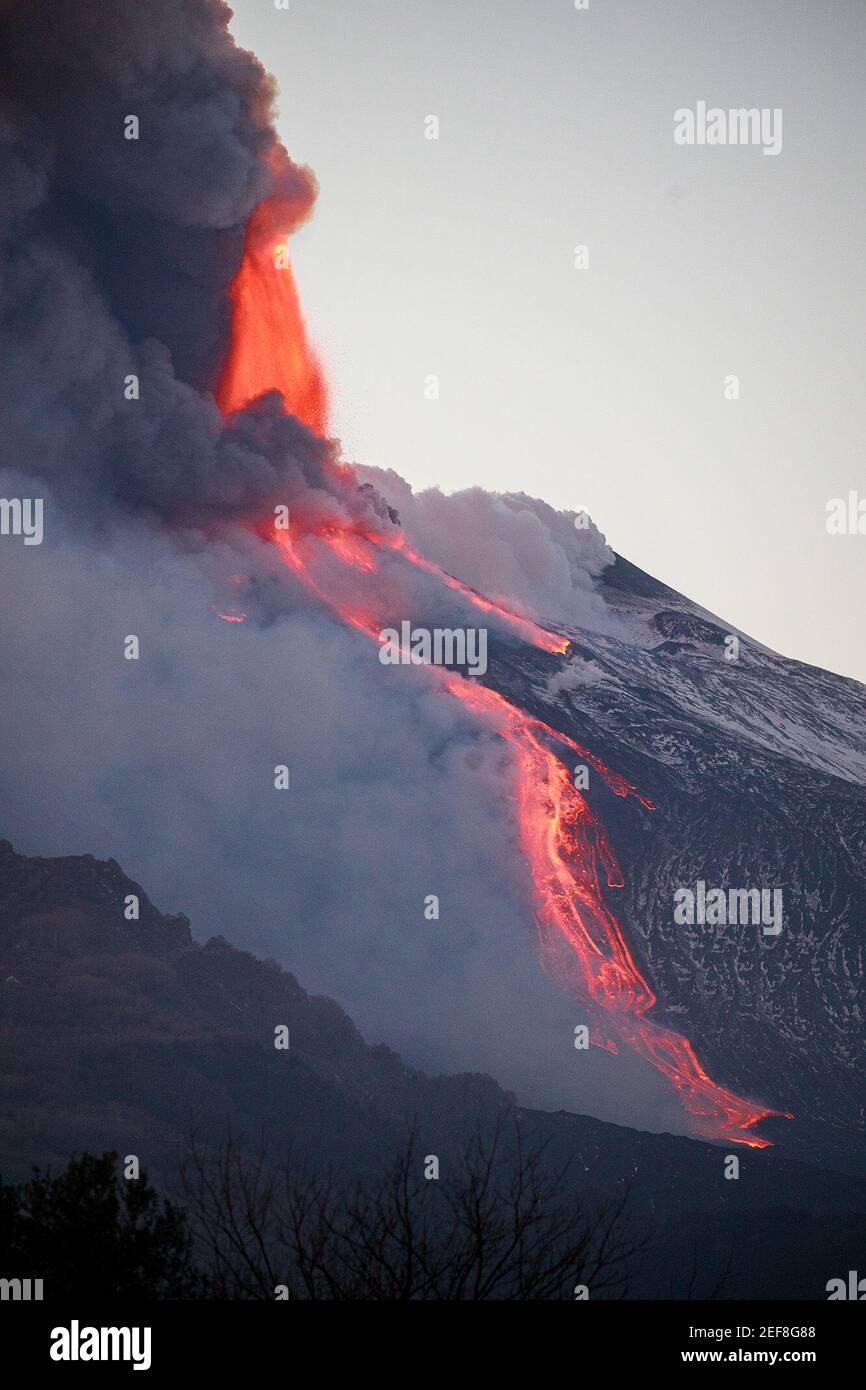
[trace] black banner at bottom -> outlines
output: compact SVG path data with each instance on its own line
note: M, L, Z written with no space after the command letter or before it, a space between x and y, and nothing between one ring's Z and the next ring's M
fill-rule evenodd
M550 1341L525 1343L525 1334L567 1339L582 1365L586 1356L609 1364L612 1373L635 1368L644 1374L680 1366L808 1366L826 1375L849 1364L859 1350L866 1311L843 1303L584 1302L537 1305L498 1304L474 1313L466 1307L449 1312L430 1306L290 1302L234 1303L89 1304L84 1298L78 1306L7 1301L0 1304L0 1332L5 1366L14 1357L20 1371L95 1377L103 1370L155 1377L187 1373L213 1375L261 1374L268 1363L298 1370L297 1355L305 1350L316 1356L318 1368L350 1358L358 1369L372 1349L380 1371L388 1363L389 1339L408 1333L414 1338L416 1366L427 1378L439 1363L447 1374L477 1366L485 1372L502 1357L512 1357L515 1347L545 1358ZM398 1361L402 1375L410 1374L404 1345Z

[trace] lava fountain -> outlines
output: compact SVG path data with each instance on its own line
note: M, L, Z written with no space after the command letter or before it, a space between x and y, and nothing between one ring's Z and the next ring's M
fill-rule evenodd
M323 372L309 344L287 246L287 234L297 215L289 200L276 196L259 203L248 220L241 263L230 287L231 321L230 345L221 369L215 396L224 415L241 409L267 389L280 390L286 412L294 415L318 433L325 434L327 422L327 403ZM277 166L282 162L277 154L270 162Z
M514 797L521 846L533 883L542 963L565 987L594 1006L593 1042L614 1052L624 1044L654 1066L675 1087L699 1134L761 1149L770 1142L750 1131L766 1116L782 1114L731 1093L708 1077L687 1038L646 1017L657 999L634 960L620 925L606 903L601 878L609 889L623 884L616 857L598 817L572 782L563 759L565 750L580 755L599 773L615 796L633 796L651 811L653 805L626 780L568 736L526 713L493 689L444 667L426 669L487 728L502 738L511 752L515 777ZM248 224L242 262L230 290L232 310L231 339L215 395L224 414L240 409L265 391L280 391L285 409L318 433L326 432L327 401L322 373L308 340L285 244L280 240L282 211L279 199L267 199L254 210ZM363 596L363 576L377 574L386 552L431 575L538 648L552 654L566 652L568 640L470 588L409 547L400 531L379 531L331 519L317 530L272 532L286 564L346 623L376 641L383 624ZM351 569L356 579L351 601L331 592L316 571L323 547Z

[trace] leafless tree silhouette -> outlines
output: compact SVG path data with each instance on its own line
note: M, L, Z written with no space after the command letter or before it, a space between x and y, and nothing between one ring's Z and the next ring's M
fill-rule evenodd
M379 1182L303 1176L287 1165L279 1171L261 1154L253 1158L242 1153L230 1138L214 1154L193 1143L182 1167L183 1191L212 1296L229 1299L274 1299L283 1285L291 1298L310 1300L541 1300L575 1298L577 1286L586 1286L590 1296L623 1297L627 1293L628 1265L642 1244L630 1235L625 1213L627 1197L587 1215L573 1198L562 1197L564 1172L550 1172L543 1144L527 1151L516 1127L507 1140L501 1124L487 1138L479 1134L466 1145L457 1163L446 1163L438 1181L425 1178L425 1165L414 1132Z

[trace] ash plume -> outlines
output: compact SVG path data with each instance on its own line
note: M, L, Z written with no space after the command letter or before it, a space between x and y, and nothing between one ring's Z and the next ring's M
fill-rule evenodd
M216 0L85 0L71 7L58 0L8 1L2 7L2 67L8 73L0 127L0 178L4 189L0 270L0 409L3 423L0 464L49 482L64 505L98 513L116 505L184 525L256 515L274 504L292 504L304 490L328 494L362 511L355 489L334 476L334 448L266 401L225 427L211 394L228 335L227 289L239 263L248 214L265 196L272 199L286 233L308 216L317 189L311 171L294 164L279 146L271 123L272 85L258 61L235 46L226 29L230 11ZM137 399L126 399L125 381L138 378ZM137 139L125 138L129 117L137 121Z

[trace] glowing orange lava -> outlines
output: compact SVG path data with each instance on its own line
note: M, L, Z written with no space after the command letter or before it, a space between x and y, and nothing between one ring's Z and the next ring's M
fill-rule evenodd
M327 401L323 374L307 340L306 330L285 242L278 232L282 200L269 198L255 209L247 224L243 257L229 292L232 309L231 338L215 392L219 408L226 414L239 410L264 391L275 389L281 391L286 410L322 435L327 427Z
M568 650L569 640L560 634L549 632L530 620L509 610L503 605L486 598L410 548L406 543L401 533L397 532L390 542L394 548L398 548L403 556L418 568L441 579L446 586L458 592L471 603L483 611L492 614L505 622L526 640L545 651L562 654Z
M515 766L515 799L521 844L534 884L537 926L543 964L564 986L594 1006L593 1042L615 1052L622 1043L652 1064L674 1085L699 1134L760 1149L770 1142L749 1132L762 1118L783 1112L767 1109L722 1088L706 1074L687 1039L645 1017L657 999L633 957L618 922L605 903L600 873L608 888L622 886L622 875L604 830L552 743L588 761L617 797L633 796L650 810L653 804L577 742L511 703L497 691L446 668L430 666L429 675L508 744ZM233 311L231 344L216 394L226 414L273 387L280 390L287 410L321 433L326 428L326 397L320 369L309 347L291 270L274 266L274 208L269 200L254 211L248 227L243 262L231 288ZM473 590L410 548L399 530L380 531L336 519L314 531L273 531L274 539L286 564L346 623L377 642L383 623L363 599L363 575L378 575L386 551L433 576L541 650L552 654L566 652L569 641ZM317 576L323 545L358 576L350 602L334 593Z

